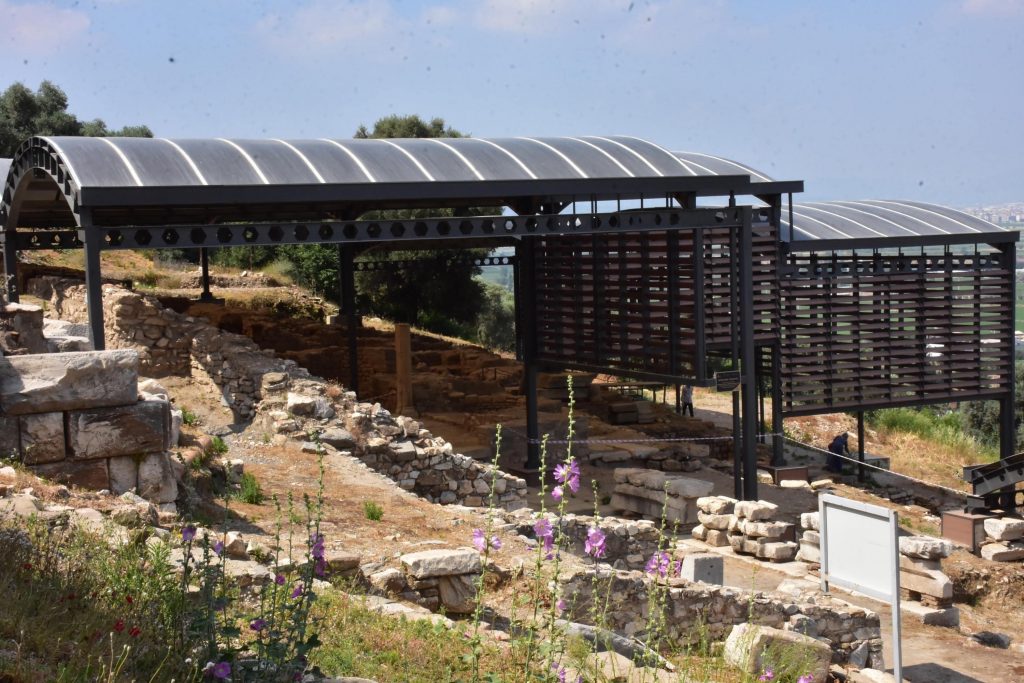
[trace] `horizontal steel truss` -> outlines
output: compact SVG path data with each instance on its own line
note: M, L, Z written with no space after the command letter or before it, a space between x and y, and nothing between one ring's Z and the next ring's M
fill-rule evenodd
M101 250L221 247L289 244L390 243L424 240L465 239L606 233L623 233L673 229L690 229L713 226L736 227L739 219L737 209L689 209L669 207L657 209L590 213L385 220L251 223L220 225L186 225L155 227L85 227L77 231L77 240L73 239L74 231L16 231L16 250L64 248L80 248L86 239L99 235Z
M392 271L402 269L413 269L421 267L433 267L435 262L427 258L415 258L411 259L370 261L355 261L353 265L355 272ZM518 259L513 255L507 256L494 256L465 258L460 260L468 264L478 267L493 267L514 266Z

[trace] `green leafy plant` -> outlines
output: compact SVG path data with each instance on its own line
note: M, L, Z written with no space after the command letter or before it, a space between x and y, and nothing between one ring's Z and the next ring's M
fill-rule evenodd
M184 425L193 426L198 425L200 421L198 415L192 411L187 408L183 407L181 408L182 414L182 420Z
M372 521L381 521L384 511L380 505L373 501L364 501L363 506L365 518Z
M264 493L257 479L253 474L247 472L242 475L240 482L240 489L238 495L238 499L246 503L256 505L262 504L265 499Z
M229 447L225 441L219 436L213 436L211 450L214 454L221 455L228 453Z

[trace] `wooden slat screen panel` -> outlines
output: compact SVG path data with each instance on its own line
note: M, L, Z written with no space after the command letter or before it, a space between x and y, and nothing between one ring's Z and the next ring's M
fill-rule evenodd
M627 374L632 371L679 377L695 376L695 343L694 230L682 230L669 233L628 233L609 235L545 237L535 240L535 292L539 361L552 364L580 364L603 368L610 373ZM704 330L709 348L727 349L730 341L730 228L702 228L705 320ZM777 259L777 228L764 221L753 226L756 341L767 344L776 341L779 306L776 271ZM673 332L670 320L675 319L676 328Z
M898 405L925 401L962 400L1007 391L1010 380L1012 335L1010 313L1013 271L1003 267L999 253L922 252L912 254L796 254L789 259L790 271L781 280L782 371L784 408L787 415L840 411L864 405Z

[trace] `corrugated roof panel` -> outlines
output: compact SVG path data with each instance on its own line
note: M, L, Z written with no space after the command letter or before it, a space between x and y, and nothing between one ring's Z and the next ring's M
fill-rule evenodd
M952 208L920 202L892 200L845 200L793 204L794 239L797 240L926 236L1004 232L1004 228ZM789 207L784 207L782 213L783 225L789 226Z

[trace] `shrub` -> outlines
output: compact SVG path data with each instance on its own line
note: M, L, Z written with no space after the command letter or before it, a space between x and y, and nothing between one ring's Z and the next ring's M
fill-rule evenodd
M228 452L229 448L226 442L219 436L214 436L212 439L212 445L211 449L213 453L218 455L222 455Z
M199 424L199 418L197 414L186 408L182 407L181 409L182 413L182 420L184 425L194 426Z
M380 505L373 501L365 501L363 505L365 517L372 521L380 521L383 516L383 510Z
M255 476L247 472L242 475L240 483L240 489L238 497L242 502L254 505L259 505L263 503L265 496L259 483Z

